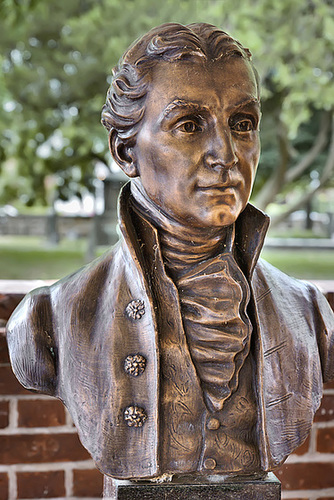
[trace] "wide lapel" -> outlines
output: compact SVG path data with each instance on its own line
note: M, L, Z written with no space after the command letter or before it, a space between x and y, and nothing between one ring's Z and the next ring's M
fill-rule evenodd
M158 325L158 333L161 377L160 388L160 436L160 457L162 469L172 472L186 472L196 470L200 458L202 434L202 418L205 407L200 383L192 360L184 331L177 288L172 280L166 273L163 262L157 230L148 222L133 212L131 217L137 232L137 239L140 243L142 264L150 282Z
M114 299L113 325L106 350L110 355L111 378L116 382L113 398L110 402L112 420L108 428L104 429L104 434L112 437L114 443L108 449L113 450L108 458L113 464L112 476L122 478L141 478L155 476L160 474L158 451L159 435L159 420L158 422L160 376L158 330L151 288L147 274L143 269L142 258L129 210L128 186L125 186L119 200L119 218L122 235L121 247L114 257L114 275L109 277L114 289L109 292ZM138 360L142 370L138 370ZM114 276L118 276L117 282Z
M235 250L237 259L248 280L251 281L253 272L260 255L264 242L265 236L268 230L270 222L269 216L250 204L249 203L240 215L235 224Z
M254 293L252 280L255 267L259 258L270 222L270 217L249 203L236 222L235 252L236 258L247 278L250 286L251 295L248 312L253 328L251 347L254 357L254 366L255 380L254 382L255 394L257 400L258 412L257 434L262 468L265 470L270 470L270 456L269 443L266 426L267 426L266 419L263 386L265 374L264 369L264 355L261 335L260 322Z

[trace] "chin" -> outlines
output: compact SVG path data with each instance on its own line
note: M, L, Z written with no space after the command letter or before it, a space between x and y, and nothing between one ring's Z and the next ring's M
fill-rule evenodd
M234 223L237 218L232 215L233 214L227 215L226 214L212 218L204 218L200 220L192 221L192 225L201 228L209 228L207 229L220 228L226 226L226 227Z
M216 228L221 227L228 226L234 223L237 219L245 207L247 203L236 202L232 204L217 204L214 210L212 206L202 213L199 221L199 225L206 227Z
M220 227L229 226L234 223L237 219L241 212L241 210L230 210L229 212L225 211L218 214L214 221L214 226L216 227Z
M216 211L211 206L205 210L200 213L196 212L196 217L194 213L190 214L189 213L187 217L183 217L184 222L191 227L204 228L212 229L215 228L220 228L226 226L226 227L234 223L242 211L246 206L239 204L237 206L233 205L233 207L225 205L216 206Z

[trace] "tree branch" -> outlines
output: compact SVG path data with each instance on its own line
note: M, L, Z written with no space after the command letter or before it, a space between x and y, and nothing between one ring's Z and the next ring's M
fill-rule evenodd
M298 163L286 172L285 182L289 183L294 181L297 178L309 167L324 148L326 144L327 140L328 132L330 127L332 111L328 112L324 112L322 115L321 121L318 134L312 146L308 152L304 156L299 163Z

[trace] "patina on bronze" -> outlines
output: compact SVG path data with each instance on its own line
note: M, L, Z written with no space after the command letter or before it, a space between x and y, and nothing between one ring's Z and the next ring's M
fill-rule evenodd
M27 296L8 322L8 340L14 372L24 387L60 398L69 409L83 443L103 473L114 478L144 479L176 474L258 474L275 469L306 439L321 399L323 382L334 378L334 316L327 302L315 286L292 279L258 258L270 219L248 203L258 163L260 150L259 137L260 108L258 79L248 50L224 32L207 24L180 25L169 24L153 29L127 50L116 68L101 119L109 134L110 149L115 160L132 180L123 188L119 201L120 242L107 253L84 268L52 286L36 290Z

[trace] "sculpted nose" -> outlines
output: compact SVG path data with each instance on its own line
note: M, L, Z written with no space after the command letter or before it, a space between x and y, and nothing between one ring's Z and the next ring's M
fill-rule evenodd
M212 141L210 145L210 149L205 156L205 162L208 167L212 168L219 167L227 169L231 168L237 163L238 159L236 155L234 146L233 141L229 133L223 133L221 134L217 134L214 141Z

